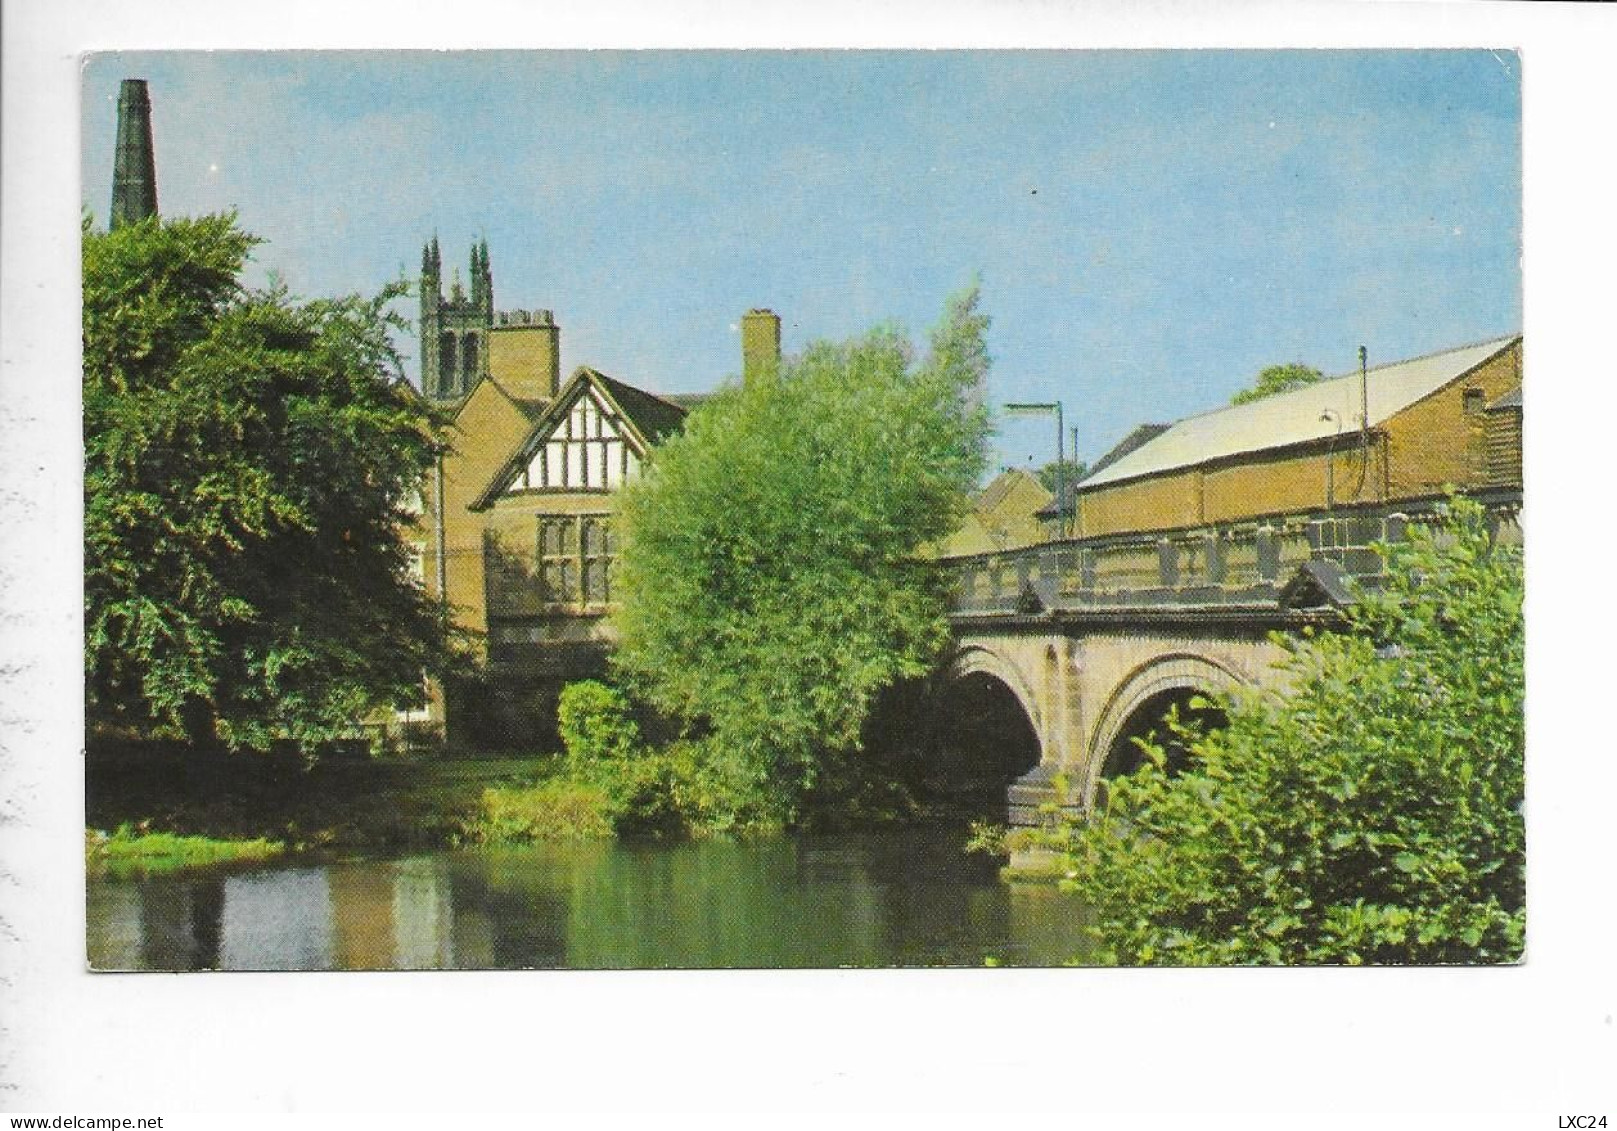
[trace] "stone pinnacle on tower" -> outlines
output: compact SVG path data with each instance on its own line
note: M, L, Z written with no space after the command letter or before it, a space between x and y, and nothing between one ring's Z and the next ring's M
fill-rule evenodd
M125 79L121 82L118 108L114 174L109 228L115 230L127 224L136 223L157 215L157 194L151 123L151 107L146 81L141 79Z
M488 244L486 238L473 243L471 255L472 263L472 302L491 319L493 314L492 279Z

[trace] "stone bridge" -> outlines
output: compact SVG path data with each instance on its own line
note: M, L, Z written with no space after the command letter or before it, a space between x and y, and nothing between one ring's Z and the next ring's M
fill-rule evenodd
M999 698L1001 719L1016 717L1007 700L1019 708L1031 739L1011 769L1022 774L1009 788L1009 818L1013 824L1038 824L1041 805L1054 801L1077 811L1092 807L1102 780L1137 764L1136 738L1157 729L1169 707L1190 712L1195 696L1275 683L1283 677L1275 662L1284 654L1270 634L1338 621L1356 580L1373 584L1382 563L1372 544L1402 538L1409 523L1430 515L1434 503L1344 510L1217 527L1044 543L1024 549L949 559L959 582L951 620L957 644L945 674L946 711L965 712ZM1520 540L1518 493L1487 499L1499 538ZM1057 774L1067 783L1064 796L1056 796Z

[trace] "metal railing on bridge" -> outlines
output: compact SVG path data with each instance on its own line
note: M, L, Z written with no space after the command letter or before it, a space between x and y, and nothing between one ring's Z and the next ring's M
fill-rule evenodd
M1374 545L1403 539L1409 524L1430 516L1440 499L1416 505L1336 511L1167 531L1053 541L1015 550L944 559L955 572L957 583L953 614L964 616L1033 613L1049 610L1199 609L1275 609L1287 584L1310 562L1329 563L1328 577L1372 582L1384 565ZM1519 539L1520 495L1485 500L1500 537Z

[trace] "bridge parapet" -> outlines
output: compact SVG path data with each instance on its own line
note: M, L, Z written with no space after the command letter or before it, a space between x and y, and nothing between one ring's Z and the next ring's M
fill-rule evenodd
M1004 552L949 559L959 579L953 612L964 614L1035 612L1050 608L1123 607L1275 603L1287 569L1309 560L1314 553L1304 524L1290 523L1223 527L1099 539L1074 539Z
M1055 541L1016 550L946 559L958 578L953 613L959 616L1030 614L1050 610L1191 609L1195 608L1274 609L1287 585L1308 562L1331 562L1340 576L1373 583L1383 564L1375 544L1403 540L1410 523L1430 516L1438 499L1411 505L1346 509L1157 532ZM1499 537L1519 541L1520 494L1486 500Z

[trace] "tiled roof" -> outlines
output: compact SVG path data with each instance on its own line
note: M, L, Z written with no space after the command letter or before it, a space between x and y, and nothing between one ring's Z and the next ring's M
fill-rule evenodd
M1080 491L1224 458L1324 439L1357 428L1361 411L1360 374L1355 372L1282 394L1185 418L1082 482ZM1368 424L1373 427L1486 362L1520 339L1515 335L1371 369L1368 373Z
M548 398L544 399L520 398L513 396L508 396L512 403L531 421L537 420L549 406L551 402Z
M1020 469L1013 468L1003 471L978 494L975 503L976 509L984 511L991 510L1000 505L1011 491L1024 482L1031 482L1041 493L1046 490L1034 475Z
M488 376L478 381L472 389L455 401L434 402L418 393L427 403L434 404L450 418L457 417L483 387L488 386L514 407L530 422L537 421L553 402L548 398L520 398L511 393L507 387L494 377Z
M655 443L679 428L688 410L668 399L627 384L589 369L590 374L603 387L648 442Z
M1514 408L1520 410L1522 406L1522 386L1518 386L1502 396L1487 406L1486 411L1491 412Z

